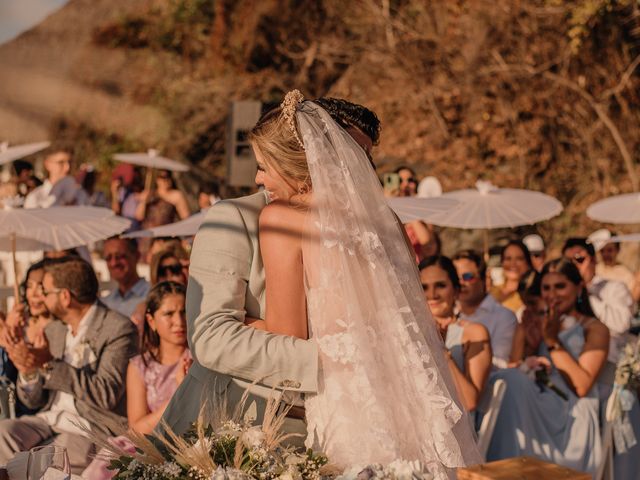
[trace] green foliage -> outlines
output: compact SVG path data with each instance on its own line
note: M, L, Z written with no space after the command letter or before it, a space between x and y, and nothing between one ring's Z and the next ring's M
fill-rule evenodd
M115 22L103 26L93 32L93 43L111 48L126 48L135 49L146 48L173 53L192 60L202 57L206 52L214 18L214 0L170 0L164 9L156 8L142 15L128 15Z

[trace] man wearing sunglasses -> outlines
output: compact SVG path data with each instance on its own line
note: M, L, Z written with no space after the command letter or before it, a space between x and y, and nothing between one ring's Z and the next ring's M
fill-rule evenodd
M563 248L563 255L571 260L578 269L588 290L590 304L598 319L610 329L610 344L608 360L615 364L618 359L620 350L625 342L624 336L629 330L634 311L634 304L631 294L628 289L623 283L604 279L596 275L596 260L594 246L581 236L567 239Z
M486 266L480 255L472 250L463 250L454 255L453 259L459 278L461 287L458 302L461 318L483 324L489 332L493 356L493 363L496 367L503 368L507 366L511 352L513 337L516 329L517 321L515 313L499 304L486 290Z

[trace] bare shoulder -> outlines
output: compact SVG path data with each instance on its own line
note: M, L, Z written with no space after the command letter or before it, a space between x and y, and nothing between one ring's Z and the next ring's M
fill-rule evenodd
M604 341L608 342L610 334L608 327L600 321L595 318L590 318L585 321L584 328L587 336L594 338L598 338Z
M274 201L263 208L260 214L259 221L260 228L263 232L266 228L279 229L286 229L286 233L302 233L305 211L282 201ZM285 233L285 230L281 230L280 233Z
M480 323L469 321L463 321L462 325L464 329L463 333L465 341L470 341L475 342L489 340L489 333L486 327Z

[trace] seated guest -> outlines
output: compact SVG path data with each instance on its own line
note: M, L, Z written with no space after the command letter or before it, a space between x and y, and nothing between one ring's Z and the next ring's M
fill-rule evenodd
M606 242L602 245L594 245L599 252L601 261L596 263L596 275L607 280L617 281L625 284L631 293L635 285L635 277L629 268L622 264L617 259L620 252L620 243ZM605 230L610 238L616 235Z
M525 305L521 321L517 326L514 336L509 366L518 366L528 357L536 354L542 340L542 320L546 312L546 305L541 296L540 285L540 277L537 271L532 270L526 274L522 279L518 290Z
M542 297L549 309L543 320L543 339L536 356L527 358L522 369L506 369L495 372L489 381L500 378L505 380L507 386L487 456L489 461L525 455L536 457L546 461L594 474L603 457L599 419L599 403L596 381L607 357L609 342L609 332L605 325L596 319L579 271L570 260L562 258L547 263L541 274L541 287ZM536 381L525 372L524 368L529 368Z
M6 323L0 339L0 346L12 349L19 344L30 345L37 347L42 347L46 341L44 332L45 328L52 320L44 302L41 285L44 274L45 261L40 261L31 265L27 271L25 279L20 288L21 292L21 302L16 303L7 316ZM17 371L7 356L4 366L6 376L15 383L17 379ZM18 416L27 413L35 413L25 407L18 398L16 412Z
M187 343L185 309L185 286L174 282L163 282L156 285L149 294L146 311L146 319L142 341L141 353L130 361L127 374L127 411L130 428L145 434L153 431L171 397L184 378L189 367L192 362Z
M592 244L588 243L585 238L569 238L563 248L563 255L572 261L578 269L587 288L590 303L597 318L608 327L611 335L608 360L614 364L609 367L614 369L619 356L620 349L625 342L625 335L630 328L634 309L634 302L628 289L623 283L602 278L596 275L596 267L595 250Z
M460 290L460 285L455 267L449 258L442 256L432 256L422 261L419 266L421 280L427 302L441 334L448 352L448 365L456 384L457 389L465 407L470 411L475 411L491 369L492 356L488 331L483 325L465 320L460 319L454 312L455 303Z
M533 269L533 266L530 253L526 245L521 240L512 240L502 249L501 256L501 265L503 270L504 282L502 285L496 285L491 289L490 294L500 303L505 307L517 314L523 306L523 303L518 292L518 287L521 277L528 271Z
M168 281L172 281L187 286L189 263L189 255L179 242L175 243L170 243L164 243L169 246L163 250L157 251L153 256L150 263L150 270L151 286L154 286L161 282ZM145 322L145 312L147 303L146 300L137 305L130 318L138 328L139 334L142 338Z
M494 365L500 368L506 367L509 360L517 321L513 312L502 306L490 295L486 291L486 266L480 255L471 250L462 250L452 258L458 274L459 282L461 287L458 302L461 318L484 325L489 332Z
M110 435L109 424L121 423L125 409L125 376L129 359L137 352L137 337L135 328L128 319L106 308L97 300L98 282L92 267L79 258L67 257L47 262L42 283L42 293L47 309L58 321L51 322L45 329L46 339L43 347L10 350L9 354L19 373L17 392L20 399L30 408L42 408L36 415L0 421L0 463L5 464L18 452L46 443L66 446L73 473L81 471L89 462L94 447L85 430L94 429Z
M140 257L136 240L116 237L112 237L104 242L103 257L107 264L111 279L117 283L117 287L101 300L110 308L127 317L131 317L137 305L145 300L150 288L149 283L138 275L136 268Z
M185 307L185 285L172 282L164 282L154 286L148 297L141 353L130 360L127 375L127 412L129 423L129 428L143 434L151 433L159 421L174 392L183 380L192 362L191 356L187 345ZM105 480L113 477L115 472L109 469L109 452L102 450L83 473L82 478L93 480ZM121 436L111 440L124 449L136 449L127 437Z
M166 281L171 281L185 285L187 285L189 261L189 255L182 246L178 245L163 250L155 254L152 258L150 265L150 270L151 284L154 285Z

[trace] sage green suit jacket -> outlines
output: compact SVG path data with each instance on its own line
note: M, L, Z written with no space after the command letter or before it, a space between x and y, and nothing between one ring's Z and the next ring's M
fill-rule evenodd
M260 422L266 398L279 394L284 390L297 394L317 392L318 372L318 355L316 343L287 336L273 334L244 325L245 316L264 319L265 307L265 285L264 270L258 242L258 222L260 213L266 204L265 193L258 193L250 196L222 201L211 207L195 238L191 255L186 307L189 343L194 360L194 364L167 407L163 419L178 434L184 432L197 417L204 401L226 401L232 410L246 388L251 394L248 405Z

